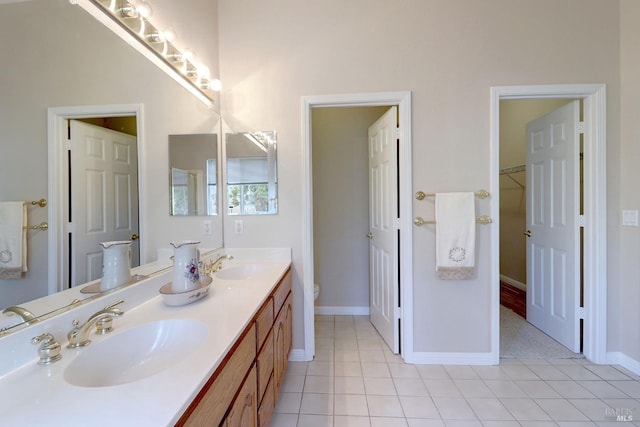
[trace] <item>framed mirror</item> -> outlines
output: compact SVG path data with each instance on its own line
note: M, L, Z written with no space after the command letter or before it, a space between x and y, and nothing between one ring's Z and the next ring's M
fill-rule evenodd
M225 134L226 168L226 198L227 214L232 215L253 215L274 214L278 213L277 194L277 137L275 131L265 131L261 132L251 132L229 133Z
M180 216L218 215L218 149L217 134L186 134L184 135L169 135L169 179L170 215Z

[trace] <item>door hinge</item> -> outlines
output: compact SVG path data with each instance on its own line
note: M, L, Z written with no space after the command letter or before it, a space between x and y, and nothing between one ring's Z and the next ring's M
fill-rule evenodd
M394 311L394 315L396 319L402 319L402 311L401 307L395 307Z
M584 319L585 317L585 308L583 307L578 307L578 318L580 319Z
M75 229L73 221L65 224L64 233L68 234L69 233L74 233Z
M393 226L395 230L399 230L400 228L400 218L395 218L393 221Z
M68 151L70 151L72 148L71 140L70 139L65 141L65 149Z
M396 127L395 132L396 139L400 140L399 139L401 138L401 132L399 127Z
M579 134L584 134L584 121L581 121L576 123L576 132Z
M580 228L584 228L585 226L585 216L583 215L579 215L578 220L579 226Z

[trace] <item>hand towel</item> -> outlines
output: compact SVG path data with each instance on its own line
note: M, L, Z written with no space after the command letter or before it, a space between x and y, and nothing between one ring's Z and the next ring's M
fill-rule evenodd
M27 243L26 239L27 231L27 204L23 201L16 202L0 202L0 279L18 279L22 278L23 273L27 271Z
M476 228L475 209L475 196L473 192L467 193L436 193L435 200L436 240L436 271L439 278L445 280L467 280L473 278L475 273L475 232Z

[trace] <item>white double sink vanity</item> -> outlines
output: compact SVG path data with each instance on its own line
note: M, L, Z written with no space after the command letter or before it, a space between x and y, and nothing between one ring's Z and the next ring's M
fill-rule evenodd
M222 249L206 256L214 259L222 253L233 255L233 259L223 262L221 270L212 274L213 280L207 296L187 305L171 306L164 302L159 290L171 280L172 270L168 269L58 315L31 325L0 338L0 388L4 397L0 400L0 425L89 426L239 425L268 425L273 410L291 346L291 249ZM113 332L97 336L92 326L89 346L67 349L67 334L72 328L73 318L83 323L96 312L121 301L116 307L125 313L112 319ZM61 360L48 364L39 364L38 347L31 342L33 338L48 332L61 344Z

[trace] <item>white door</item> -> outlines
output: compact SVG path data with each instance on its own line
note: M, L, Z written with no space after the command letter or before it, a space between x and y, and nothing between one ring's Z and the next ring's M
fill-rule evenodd
M132 266L139 265L138 181L137 164L137 142L134 136L129 135L74 120L70 120L71 142L71 251L71 287L102 277L102 249L98 244L105 241L134 240L132 247Z
M399 352L399 329L397 312L398 302L398 230L396 226L398 216L397 175L397 107L392 107L368 129L369 177L370 197L369 212L370 234L370 318L372 323L394 354Z
M579 150L580 136L578 130L578 123L580 119L580 101L572 102L527 124L526 190L527 196L526 232L527 282L527 320L550 336L576 353L580 352L578 308L580 303L579 198L580 194L579 171Z

